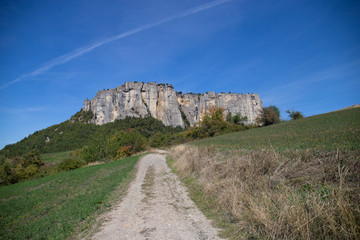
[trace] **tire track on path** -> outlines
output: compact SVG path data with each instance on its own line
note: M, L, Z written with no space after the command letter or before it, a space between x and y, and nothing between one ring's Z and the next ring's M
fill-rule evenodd
M118 205L106 215L106 220L103 224L100 229L92 238L101 240L108 239L155 239L159 240L178 239L196 239L200 240L211 239L219 239L217 230L211 226L210 222L199 210L188 196L186 188L182 185L177 176L171 172L165 161L165 156L160 154L149 154L142 158L139 162L137 175L135 180L130 187L128 193ZM149 178L151 179L149 184Z

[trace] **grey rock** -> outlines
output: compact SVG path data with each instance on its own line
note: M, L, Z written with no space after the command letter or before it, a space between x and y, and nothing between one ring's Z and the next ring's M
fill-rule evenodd
M167 126L175 126L185 127L184 120L181 115L181 110L184 114L192 127L200 121L211 107L221 107L225 109L224 115L230 112L234 115L239 113L243 116L247 116L247 124L253 124L262 111L262 103L258 94L247 94L221 93L209 92L205 94L176 94L172 86L167 84L128 82L127 82L123 85L119 86L115 89L105 90L99 91L91 101L87 99L84 102L83 110L87 111L91 110L94 114L93 123L100 125L115 121L117 119L123 119L128 116L133 117L140 117L151 116L161 121Z

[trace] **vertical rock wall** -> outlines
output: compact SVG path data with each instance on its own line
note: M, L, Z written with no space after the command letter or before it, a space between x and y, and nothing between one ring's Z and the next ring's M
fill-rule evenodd
M262 111L263 106L258 94L244 94L224 93L216 94L212 92L197 95L193 94L177 94L171 85L164 84L148 83L127 82L123 85L119 86L115 89L105 90L99 91L95 97L90 101L87 98L84 102L84 111L92 110L94 117L92 122L99 125L114 121L117 119L123 119L127 116L136 117L144 117L149 115L161 121L166 125L175 127L178 126L183 127L185 126L183 117L185 116L191 126L201 121L209 108L213 106L225 108L225 114L230 112L234 115L239 113L243 116L248 116L247 124L255 123L255 120Z

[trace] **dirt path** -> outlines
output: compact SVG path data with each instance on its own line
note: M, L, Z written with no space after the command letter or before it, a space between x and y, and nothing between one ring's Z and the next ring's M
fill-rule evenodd
M209 221L198 209L193 202L187 195L186 189L180 182L176 175L171 172L165 161L165 156L158 154L149 154L140 160L138 170L137 177L130 187L127 196L112 211L107 214L106 220L98 232L94 235L92 239L155 239L159 240L164 239L198 239L202 240L209 239L220 239L217 235L217 230L212 227Z

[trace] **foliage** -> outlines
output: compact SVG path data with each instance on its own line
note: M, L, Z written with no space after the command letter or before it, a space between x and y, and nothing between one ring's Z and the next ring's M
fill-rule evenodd
M181 116L184 122L186 128L190 127L190 123L187 118L184 112L180 109Z
M70 118L71 123L72 122L85 123L90 123L94 116L93 112L91 110L85 111L81 109L80 111L79 111Z
M136 163L141 156L135 156L130 158L103 164L85 167L40 178L17 184L0 187L0 194L1 198L0 205L0 239L68 239L77 230L81 231L87 228L93 223L95 218L119 200L126 192L126 188L133 178Z
M180 127L174 128L170 126L166 126L160 121L151 117L137 118L127 117L127 118L99 126L99 125L68 121L58 124L36 132L23 139L17 143L5 146L5 148L0 151L0 155L11 157L24 154L33 150L37 150L41 153L61 152L79 149L87 145L91 145L94 139L107 139L118 131L120 130L135 129L141 133L145 138L149 138L157 133L175 134L184 130ZM49 142L45 142L48 136L50 140Z
M76 152L75 155L79 157L88 163L90 162L114 160L118 158L122 158L133 154L141 151L145 149L147 143L145 138L140 132L135 129L119 130L107 139L101 138L95 138L86 146Z
M120 159L125 158L130 156L134 153L133 146L129 145L131 146L125 146L121 147L121 149L117 151L115 158L116 159Z
M238 124L232 124L226 121L225 120L223 114L225 109L213 107L208 110L208 113L204 116L202 121L200 122L199 126L195 126L190 128L185 132L185 136L195 139L200 138L211 137L223 133L243 130L246 128L245 127L237 125Z
M83 166L85 165L85 162L75 157L70 157L65 159L58 164L57 169L60 171L67 171L82 167Z
M146 140L140 133L140 132L134 129L128 129L124 131L119 131L114 135L110 137L107 141L106 151L106 155L110 158L117 158L118 155L119 157L119 151L125 154L121 154L123 158L124 157L131 155L133 153L139 152L145 149L146 144Z
M280 120L280 111L278 107L274 105L271 105L267 107L267 108L272 110Z
M16 183L30 178L36 174L39 170L39 167L44 164L41 160L41 157L39 153L35 151L26 154L21 157L15 157L11 159L7 159L2 156L0 163L0 185L4 185Z
M174 133L157 133L150 138L149 141L150 146L152 147L159 148L157 147L169 146L177 144L184 143L186 140L184 134L180 133L172 134Z
M182 131L182 128L174 128L169 126L165 126L162 122L150 117L145 118L127 118L100 126L92 124L77 123L68 121L37 132L16 144L12 145L8 145L5 149L1 151L0 158L4 159L0 163L0 185L16 183L27 179L48 176L56 173L60 171L64 171L79 167L83 164L81 161L88 163L97 161L102 162L114 160L126 157L143 150L151 143L159 147L181 142L185 139L178 133ZM66 150L77 148L77 151L70 151L50 153L43 153L44 160L47 164L43 166L39 156L40 148L44 152L63 148L64 146ZM14 153L21 152L33 147L39 151L27 153L22 157L12 157ZM50 137L50 142L45 143L45 136L49 136L52 133L57 134ZM69 137L63 140L63 136ZM6 158L13 159L5 161ZM147 139L153 139L148 142ZM38 149L34 146L40 146Z
M23 161L22 165L26 167L27 166L32 165L39 166L43 164L41 157L39 152L35 150L36 151L32 151L23 155Z
M258 118L257 120L258 124L265 126L280 123L280 118L279 109L275 106L271 106L263 108L263 112L262 113Z
M92 137L99 128L100 127L94 124L72 123L70 121L66 121L60 124L54 125L43 130L37 131L29 136L14 144L8 145L3 148L0 152L0 154L9 157L21 155L34 150L38 150L40 153L59 152L73 150L80 148L85 145L88 140ZM48 136L50 140L49 142L45 142Z
M304 116L301 112L292 110L293 111L287 110L286 113L288 113L290 118L293 120L295 120L304 118Z
M227 122L240 125L244 125L247 120L248 120L247 116L242 116L241 113L238 113L234 116L233 117L231 112L228 112L226 119Z
M88 163L92 162L101 161L107 161L106 156L107 156L106 152L106 148L107 144L105 140L106 139L98 138L94 138L89 144L78 151L78 156L86 162Z

